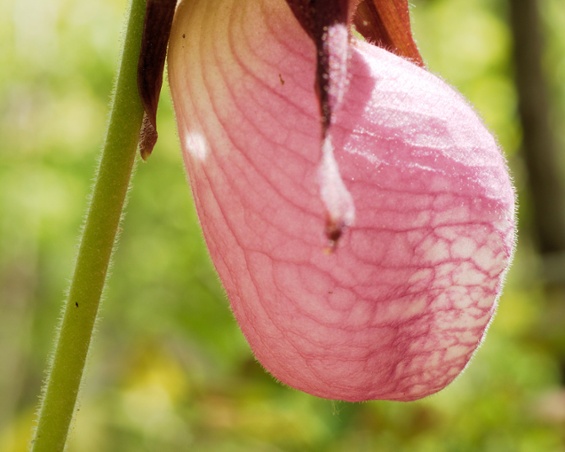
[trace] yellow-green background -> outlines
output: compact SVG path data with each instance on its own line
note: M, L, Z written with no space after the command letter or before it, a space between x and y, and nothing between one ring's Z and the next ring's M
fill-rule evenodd
M234 321L203 244L181 160L169 95L165 86L159 115L160 139L150 160L138 166L83 386L80 407L70 438L69 451L405 451L565 452L565 391L559 367L565 359L565 324L563 292L547 297L540 276L541 262L529 233L530 213L524 166L519 150L521 138L511 66L512 39L506 21L505 0L414 0L413 19L416 36L429 67L461 90L474 103L506 151L520 195L520 237L517 255L495 320L486 339L467 371L447 389L422 401L410 403L376 402L352 404L321 400L277 384L255 362ZM126 4L125 0L0 0L0 451L24 451L29 440L41 384L61 306L71 273L82 221L104 131ZM547 45L542 59L549 78L554 121L560 150L565 142L565 81L565 5L562 0L539 0Z

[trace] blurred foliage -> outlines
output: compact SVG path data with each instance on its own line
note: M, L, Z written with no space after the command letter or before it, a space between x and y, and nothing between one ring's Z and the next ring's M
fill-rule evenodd
M160 140L148 163L139 163L82 391L80 406L69 446L70 451L151 451L155 450L240 451L519 451L524 452L565 451L565 392L562 379L565 344L565 333L545 335L545 325L555 322L563 332L563 317L555 318L538 272L540 264L528 232L527 188L519 151L520 135L511 65L511 42L503 0L415 0L413 19L417 39L430 69L460 89L474 103L506 150L522 200L520 245L497 316L485 342L466 372L442 393L414 403L373 402L357 405L321 400L279 385L257 365L234 321L204 246L183 168L170 100L166 88L159 114ZM79 0L2 0L0 7L0 359L0 451L25 451L32 427L40 386L73 262L81 224L104 130L126 0L87 2ZM555 100L555 118L565 118L565 10L562 0L542 0L548 44L544 57ZM565 144L565 127L557 129L559 143Z

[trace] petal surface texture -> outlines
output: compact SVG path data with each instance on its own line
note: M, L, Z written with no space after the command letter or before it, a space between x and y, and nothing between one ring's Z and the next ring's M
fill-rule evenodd
M169 76L186 167L209 251L230 300L231 308L257 359L278 381L320 397L353 401L379 399L410 401L439 391L460 374L479 345L492 318L514 247L514 193L504 160L494 139L465 100L436 76L380 48L355 40L348 46L349 79L329 129L334 161L328 162L320 138L320 113L314 88L315 47L282 0L190 0L178 6L169 51ZM327 209L320 190L330 191L334 179L338 196L354 203L346 226L334 250L328 250L326 233Z

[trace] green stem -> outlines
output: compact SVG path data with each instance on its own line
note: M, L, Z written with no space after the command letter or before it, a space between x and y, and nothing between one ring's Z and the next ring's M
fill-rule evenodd
M77 259L75 270L58 335L55 351L46 382L37 427L31 448L35 452L54 452L63 451L75 409L76 401L97 315L104 284L134 165L143 112L137 86L137 70L145 12L146 0L131 0L129 17L106 138Z

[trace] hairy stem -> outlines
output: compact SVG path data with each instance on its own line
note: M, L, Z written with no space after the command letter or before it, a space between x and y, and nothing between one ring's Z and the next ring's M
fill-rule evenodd
M109 264L134 164L143 112L137 88L137 70L145 10L145 0L131 0L128 23L105 142L81 242L75 270L60 327L54 355L45 384L38 422L31 448L33 452L63 450L75 408L78 393Z

